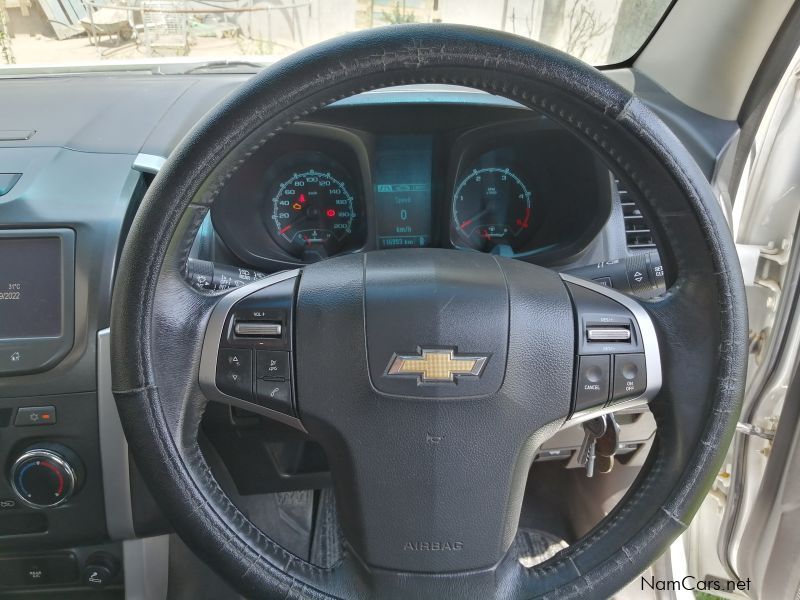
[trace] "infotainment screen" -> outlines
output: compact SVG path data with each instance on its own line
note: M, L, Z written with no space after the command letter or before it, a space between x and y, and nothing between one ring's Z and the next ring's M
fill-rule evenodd
M0 237L0 339L56 337L62 335L62 272L61 239L57 237Z
M431 189L432 155L432 137L427 135L393 135L379 138L376 144L375 189L375 200L379 248L424 247L430 245L432 228Z

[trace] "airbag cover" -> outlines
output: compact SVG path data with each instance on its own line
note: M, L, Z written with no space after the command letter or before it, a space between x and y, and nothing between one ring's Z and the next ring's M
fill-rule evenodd
M389 395L436 398L462 398L492 395L502 386L506 365L509 324L509 296L503 272L494 257L483 254L432 250L394 250L367 254L365 264L365 313L367 349L370 379L375 389ZM452 350L456 358L463 356L487 357L479 375L455 375L452 381L426 381L415 375L391 375L388 370L396 356L417 356L429 349Z

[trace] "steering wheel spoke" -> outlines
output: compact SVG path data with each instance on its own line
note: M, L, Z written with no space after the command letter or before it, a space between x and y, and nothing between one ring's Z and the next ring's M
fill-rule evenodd
M659 393L662 381L661 355L655 326L647 311L638 300L614 290L570 275L561 275L570 293L575 313L577 347L576 351L573 411L564 426L573 425L611 412L646 405Z
M294 396L293 321L295 294L299 271L295 270L276 274L235 289L219 299L210 316L203 341L199 373L200 388L209 400L221 402L249 410L304 431L303 425L297 415Z

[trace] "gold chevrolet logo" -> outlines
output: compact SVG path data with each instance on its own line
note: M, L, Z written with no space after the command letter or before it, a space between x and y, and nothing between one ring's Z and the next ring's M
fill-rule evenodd
M454 382L456 376L472 376L479 377L488 359L488 356L477 356L455 355L453 350L443 349L421 349L421 355L412 356L394 355L390 363L386 374L390 376L417 376L421 382Z

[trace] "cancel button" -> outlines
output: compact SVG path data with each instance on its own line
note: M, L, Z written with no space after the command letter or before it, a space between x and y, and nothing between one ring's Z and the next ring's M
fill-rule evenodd
M610 367L611 359L609 355L580 356L576 385L575 412L604 405L609 398L610 378Z

